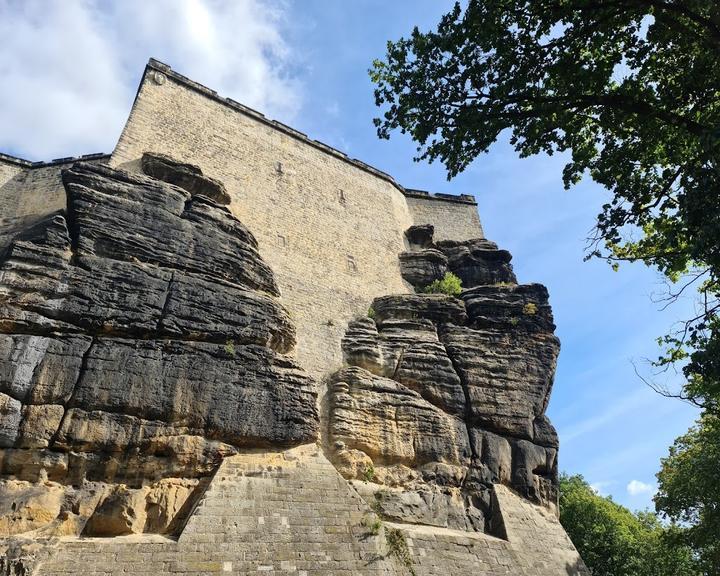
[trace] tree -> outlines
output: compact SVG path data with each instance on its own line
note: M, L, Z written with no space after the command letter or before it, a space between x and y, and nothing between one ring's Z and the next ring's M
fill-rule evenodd
M647 512L634 513L608 498L598 495L580 475L570 476L563 474L560 479L560 521L567 532L594 576L701 576L690 549L681 539L673 537L682 530L674 526L664 527L653 513Z
M502 131L510 130L510 141L520 156L568 151L570 158L562 173L566 189L587 175L612 192L612 199L601 209L587 257L603 257L616 267L619 261L640 261L661 271L670 280L669 301L694 284L700 291L698 314L659 340L665 351L654 364L661 368L680 361L687 381L679 395L709 411L720 413L720 178L718 167L720 106L720 4L714 0L469 0L464 10L459 3L442 18L436 31L421 33L416 27L409 38L389 43L385 61L376 60L371 71L377 103L385 112L375 120L379 136L386 139L396 129L409 134L418 144L417 160L442 161L451 179L492 146Z
M699 558L705 574L720 574L720 483L720 418L705 414L687 434L677 439L669 451L669 455L661 461L661 470L658 474L659 490L655 498L656 508L672 520L689 525L688 529L674 535L675 540L689 545Z

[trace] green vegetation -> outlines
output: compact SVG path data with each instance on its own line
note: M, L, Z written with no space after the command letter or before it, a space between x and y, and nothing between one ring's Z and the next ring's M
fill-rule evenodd
M685 376L684 384L676 391L648 382L661 394L680 397L703 409L701 423L674 444L659 476L658 510L689 525L690 530L678 532L704 561L707 574L719 574L717 512L720 508L720 476L717 465L720 440L714 418L720 417L720 89L720 3L714 0L467 0L442 17L435 31L422 32L415 28L409 37L388 43L385 59L375 61L370 72L382 117L375 120L380 138L388 138L395 129L410 135L418 145L417 160L442 161L451 179L492 146L504 131L520 157L566 152L568 161L561 175L566 189L588 176L607 190L609 199L600 209L587 257L605 259L614 269L622 262L640 262L659 271L667 279L667 304L694 288L698 291L696 314L675 324L658 342L662 350L653 364L655 369L679 368ZM615 566L611 563L639 557L627 549L599 554L593 562L612 564L596 570L597 574L641 573L642 567ZM623 542L635 541L639 528L628 520L621 530L596 533L597 548L612 534L621 534ZM604 511L600 520L616 509L608 503L591 508ZM592 559L592 539L586 545Z
M368 528L368 532L372 535L378 535L382 526L382 522L376 518L372 518L364 516L361 523L364 527Z
M423 293L440 293L452 296L456 296L460 294L462 290L462 284L460 278L451 272L446 272L444 276L441 280L436 280L434 281L423 289Z
M385 532L386 540L390 553L400 560L412 576L417 576L413 566L413 562L411 557L405 536L401 530L392 528L388 528Z
M376 85L375 100L385 113L375 120L380 138L388 138L395 129L408 134L418 143L418 159L441 160L452 178L493 145L503 131L509 131L511 143L521 157L544 153L568 152L571 156L561 175L567 189L588 175L611 193L600 211L588 257L603 257L615 267L620 261L642 262L659 270L669 280L667 299L673 300L689 285L699 288L699 313L659 340L665 351L655 363L660 368L679 361L688 382L678 394L704 408L720 413L720 98L720 5L714 0L616 0L596 3L585 0L469 0L464 7L459 3L441 19L436 31L421 32L415 27L410 36L388 44L385 60L376 60L369 74Z
M236 352L234 344L235 343L231 340L227 340L225 345L224 348L225 352L230 356L235 357Z
M369 464L364 469L362 477L365 483L374 481L375 477L375 470L373 465Z
M720 497L720 419L707 413L683 436L677 439L669 451L669 456L661 460L662 466L658 476L659 490L655 498L656 508L673 521L689 527L675 534L675 541L690 547L698 558L704 574L720 574Z
M368 308L367 317L371 319L375 319L376 315L375 309L371 306Z
M523 307L523 314L528 315L533 315L537 314L538 310L537 304L530 302L526 303Z
M385 497L386 495L384 490L381 490L374 493L374 498L369 504L372 510L381 518L383 514L383 511L381 502Z
M652 512L634 513L606 497L599 496L581 476L560 475L560 520L594 576L700 576L712 572L702 572L694 558L691 548L684 544L681 537L686 532L674 525L664 526Z

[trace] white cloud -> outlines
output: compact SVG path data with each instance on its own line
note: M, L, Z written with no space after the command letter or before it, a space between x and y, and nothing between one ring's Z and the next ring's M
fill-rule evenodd
M631 480L627 486L627 492L632 496L644 494L653 494L656 490L655 485L650 484L637 480Z
M606 496L610 493L606 489L613 484L613 482L607 481L599 481L590 484L590 488L597 494L601 496Z
M127 117L144 64L151 56L166 62L179 72L243 103L286 121L292 121L301 106L301 89L293 74L295 59L283 38L287 26L285 5L279 1L247 0L126 0L110 3L99 0L0 0L0 37L4 39L0 56L0 149L36 159L111 150Z

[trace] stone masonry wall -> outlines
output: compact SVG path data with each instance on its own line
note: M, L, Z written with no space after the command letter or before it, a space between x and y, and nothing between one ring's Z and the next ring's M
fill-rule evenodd
M205 174L224 183L232 199L230 208L257 236L261 254L276 273L284 304L290 310L298 330L297 356L301 365L317 377L341 366L340 341L349 319L366 312L373 298L382 294L412 291L401 278L397 254L405 249L404 232L415 220L403 193L390 177L342 157L336 152L284 126L280 129L250 110L246 113L208 95L208 89L194 89L195 84L152 60L141 83L133 109L112 157L110 165L138 170L138 161L144 152L164 153L200 167ZM465 212L473 212L480 230L475 206L459 204ZM420 218L427 218L427 207Z
M14 176L26 169L27 168L15 162L10 158L0 153L0 187L2 186Z
M446 200L440 198L428 196L424 197L411 191L406 199L415 224L432 224L434 228L434 237L436 241L449 240L467 240L485 237L483 231L479 217L477 207L475 203Z
M47 560L36 567L36 575L79 574L113 576L117 574L152 575L187 574L284 574L328 576L385 575L446 576L450 574L541 576L588 575L556 518L543 508L529 503L498 484L495 495L499 502L507 538L422 526L378 522L373 511L337 472L316 447L309 445L284 452L238 455L224 460L177 541L155 536L138 536L112 539L64 538L51 542Z
M0 153L0 253L16 232L52 213L66 208L66 195L60 177L61 170L69 167L79 159L73 158L39 164L31 164L23 166ZM93 161L102 161L108 159L105 155L93 154L83 159Z

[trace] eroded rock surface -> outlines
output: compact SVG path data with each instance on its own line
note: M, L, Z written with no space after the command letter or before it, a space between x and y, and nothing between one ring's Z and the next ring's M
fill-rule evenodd
M483 285L504 284L516 284L517 280L510 263L512 258L510 252L498 248L497 244L483 238L462 241L448 240L433 242L433 227L429 225L410 227L405 234L409 244L410 250L400 254L401 273L404 279L417 288L422 288L443 277L446 272L451 272L460 278L465 288Z
M118 535L135 532L169 532L200 481L214 470L221 459L241 447L292 446L315 441L318 434L315 383L285 354L295 346L295 331L287 312L276 299L279 293L272 272L259 255L255 238L223 205L225 190L193 168L162 157L144 157L143 169L155 178L113 170L104 166L80 163L63 172L68 212L54 215L17 236L0 264L0 492L9 509L0 508L0 533L5 535L40 530L48 534Z
M527 498L554 508L557 500L557 434L545 414L554 376L559 348L546 288L538 284L517 285L508 253L485 239L432 244L431 227L415 227L407 232L412 251L400 255L404 277L420 288L441 276L442 266L461 277L466 288L458 298L434 294L410 294L379 297L372 304L372 318L359 318L349 324L342 345L348 367L332 376L329 392L329 440L336 466L345 477L351 479L382 516L390 520L496 533L503 528L495 525L491 486L496 483L506 484Z
M180 187L194 195L201 194L220 204L230 204L230 198L223 183L204 175L201 169L197 166L190 164L178 162L166 155L150 153L146 153L142 155L141 164L143 172L149 176Z

